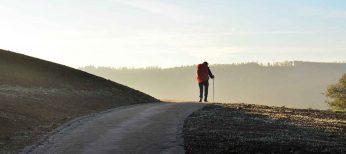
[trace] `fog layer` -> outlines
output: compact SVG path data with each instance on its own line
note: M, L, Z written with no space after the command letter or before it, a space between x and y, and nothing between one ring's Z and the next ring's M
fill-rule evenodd
M304 62L295 61L296 62L290 62L262 65L255 63L218 65L210 65L211 70L215 76L215 101L227 103L239 102L280 106L304 108L328 109L325 99L324 93L328 85L336 83L342 74L346 72L346 63L326 63ZM165 69L158 68L134 69L123 68L119 69L104 67L98 67L88 66L80 69L126 85L149 94L157 98L173 100L185 100L198 101L198 85L196 79L196 66L188 66ZM212 89L213 80L210 80L209 99L211 102L213 93Z

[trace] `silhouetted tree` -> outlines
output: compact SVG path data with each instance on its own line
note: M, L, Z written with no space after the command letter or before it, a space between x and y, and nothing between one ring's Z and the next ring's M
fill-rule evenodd
M330 98L327 102L333 109L338 110L346 110L346 74L344 74L337 84L332 85L328 87L326 94L326 96Z

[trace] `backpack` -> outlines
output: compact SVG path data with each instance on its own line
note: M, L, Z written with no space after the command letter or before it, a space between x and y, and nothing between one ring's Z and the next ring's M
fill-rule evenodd
M197 67L197 79L198 83L201 83L208 80L209 78L209 74L207 65L203 64L198 64Z

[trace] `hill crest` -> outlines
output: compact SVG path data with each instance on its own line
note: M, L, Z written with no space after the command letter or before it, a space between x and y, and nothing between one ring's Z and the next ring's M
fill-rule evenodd
M0 152L8 153L17 152L26 145L30 145L42 136L63 123L77 117L121 106L141 103L156 102L160 101L150 96L139 91L103 78L78 70L43 60L4 50L0 50L0 141Z

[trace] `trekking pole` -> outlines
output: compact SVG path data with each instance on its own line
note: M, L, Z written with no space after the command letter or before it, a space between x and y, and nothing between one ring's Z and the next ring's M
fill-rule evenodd
M214 80L216 79L213 79L213 103L215 103L214 100L215 91Z

